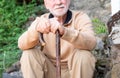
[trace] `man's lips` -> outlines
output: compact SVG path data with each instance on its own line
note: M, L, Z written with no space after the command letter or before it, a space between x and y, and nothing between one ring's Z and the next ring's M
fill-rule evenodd
M59 6L55 7L55 9L63 9L65 7L63 6Z

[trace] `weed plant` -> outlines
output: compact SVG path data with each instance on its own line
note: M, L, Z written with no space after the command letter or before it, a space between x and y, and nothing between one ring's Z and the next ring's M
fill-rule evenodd
M104 22L103 22L97 18L96 18L92 19L92 20L94 28L96 34L107 33L107 28Z

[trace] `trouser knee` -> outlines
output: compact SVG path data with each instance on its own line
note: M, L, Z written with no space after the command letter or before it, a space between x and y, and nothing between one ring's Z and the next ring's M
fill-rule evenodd
M41 52L39 48L31 48L33 49L24 50L21 57L20 61L21 63L25 63L25 61L28 62L32 63L31 62L37 63L44 64L45 60L44 54Z
M74 57L77 58L78 61L83 61L85 63L93 62L94 63L95 62L95 58L91 52L89 51L83 50L79 50L81 51L76 51Z
M72 64L69 66L73 66L73 63L75 66L75 64L83 66L88 66L88 65L93 67L94 69L96 61L96 60L92 53L90 51L82 50L76 50L72 56L69 62L69 64Z

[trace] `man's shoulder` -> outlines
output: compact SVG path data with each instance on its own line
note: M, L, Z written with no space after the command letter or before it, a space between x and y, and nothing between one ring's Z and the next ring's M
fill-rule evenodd
M45 13L40 16L41 17L43 17L48 18L50 13Z
M75 16L87 15L87 13L85 11L81 10L71 10L71 11L74 17Z

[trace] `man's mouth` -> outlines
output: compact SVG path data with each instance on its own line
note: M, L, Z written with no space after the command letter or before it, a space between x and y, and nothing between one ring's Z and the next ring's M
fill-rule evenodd
M63 6L57 6L59 7L55 7L55 9L63 9L65 7Z

